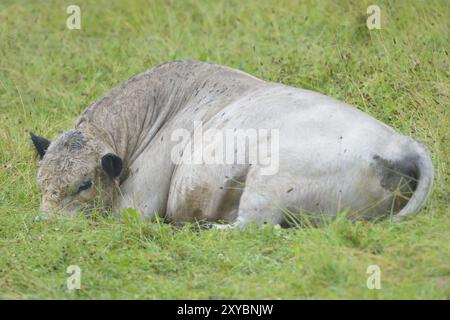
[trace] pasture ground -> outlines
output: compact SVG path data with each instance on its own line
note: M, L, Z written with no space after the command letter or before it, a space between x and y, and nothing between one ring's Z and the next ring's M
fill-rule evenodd
M421 298L450 299L449 131L449 21L450 3L446 1L279 1L271 0L167 1L75 1L81 8L82 30L68 30L66 8L72 2L1 0L0 8L0 298L27 299L148 298L152 299L231 298L343 298L360 299ZM111 218L76 218L34 223L33 218L38 214L40 197L35 178L38 161L28 137L27 129L52 138L62 130L70 128L79 113L108 90L145 69L165 61L180 59L202 60L236 67L263 79L315 90L353 104L404 134L416 137L430 148L435 167L434 191L424 210L411 220L397 224L386 221L375 223L350 223L342 217L319 228L252 228L242 232L194 231L188 226L174 233L171 226L155 222L143 222L130 217L119 221ZM366 9L371 3L381 7L381 30L367 30ZM82 270L80 290L68 291L66 267L77 264ZM366 285L368 265L378 265L381 270L381 290L369 290Z

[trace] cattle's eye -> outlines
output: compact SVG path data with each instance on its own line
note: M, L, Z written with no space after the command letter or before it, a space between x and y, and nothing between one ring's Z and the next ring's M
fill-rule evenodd
M81 191L89 189L92 185L92 181L90 180L88 180L84 182L79 186L78 192L82 192Z

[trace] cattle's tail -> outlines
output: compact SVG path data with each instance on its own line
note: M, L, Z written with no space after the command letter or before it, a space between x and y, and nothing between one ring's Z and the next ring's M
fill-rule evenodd
M412 161L414 161L414 166L416 170L417 184L413 194L407 203L394 217L394 221L400 221L416 213L422 208L431 191L433 182L433 168L429 152L424 146L418 143L414 143L415 146L413 151L415 155Z

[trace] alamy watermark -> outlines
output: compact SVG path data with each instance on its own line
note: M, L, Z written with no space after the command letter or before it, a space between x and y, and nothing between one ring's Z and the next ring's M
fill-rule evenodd
M188 129L177 129L172 132L170 141L178 143L171 149L171 159L174 164L225 164L229 165L238 164L254 164L259 166L262 175L273 175L277 173L279 168L279 129L254 129L250 128L244 129L231 128L227 129L219 130L215 128L203 129L203 123L199 121L195 121L193 135Z
M366 272L370 275L368 276L366 284L368 289L372 290L377 289L381 289L381 270L379 266L377 265L369 265Z
M67 267L66 272L69 275L66 282L67 282L67 289L70 290L77 290L81 289L81 268L77 265L71 265Z
M371 6L367 7L367 11L368 17L366 21L367 28L370 30L377 29L381 29L381 10L379 6L375 5L369 5Z
M77 29L81 29L81 11L79 6L77 5L69 5L66 9L66 13L69 14L69 15L66 21L66 25L69 30Z

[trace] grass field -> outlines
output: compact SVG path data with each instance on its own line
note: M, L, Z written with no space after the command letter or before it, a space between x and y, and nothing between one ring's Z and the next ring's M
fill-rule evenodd
M450 217L449 213L450 69L449 24L450 5L449 1L277 1L273 0L231 1L74 1L81 9L81 30L68 30L66 8L72 1L33 1L1 0L0 8L0 298L26 299L147 298L207 299L240 298L341 298L362 299L421 298L450 299ZM163 62L176 59L191 59L213 62L241 69L264 79L315 90L353 104L404 134L414 136L430 148L435 168L434 191L424 210L411 220L397 224L387 221L376 223L351 223L341 218L320 228L298 228L283 230L271 227L235 232L208 231L196 232L187 227L174 232L170 225L138 221L134 219L88 218L63 219L34 223L33 218L38 214L40 195L35 179L38 161L29 139L27 129L51 138L71 126L80 112L107 91L140 71ZM381 30L367 30L366 9L372 3L381 7ZM68 290L66 267L78 264L82 272L80 290ZM366 285L368 265L378 265L381 270L381 290L369 290Z

